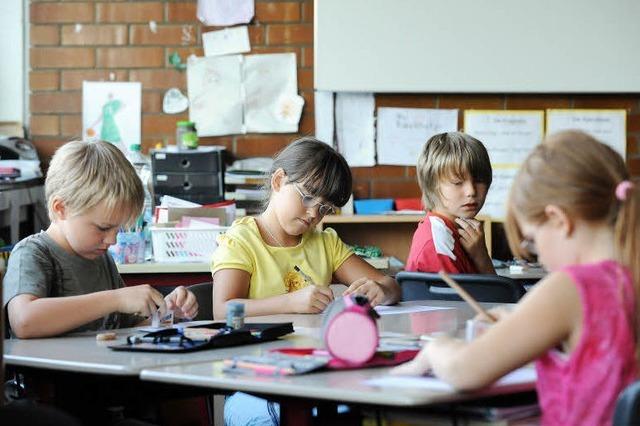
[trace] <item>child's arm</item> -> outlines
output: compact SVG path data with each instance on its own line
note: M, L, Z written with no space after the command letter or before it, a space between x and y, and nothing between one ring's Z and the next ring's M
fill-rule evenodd
M482 224L479 220L471 219L455 218L455 222L461 228L458 230L460 237L460 241L464 249L469 255L479 273L492 274L496 273L486 247L484 234Z
M424 374L430 367L437 376L460 390L470 390L480 388L490 384L505 374L533 360L552 348L563 342L567 343L568 353L574 348L579 339L582 321L582 309L578 292L572 281L564 273L555 273L540 283L519 303L511 314L506 316L473 341L469 343L449 338L441 338L427 344L413 361L396 368L392 373L401 374Z
M295 292L259 299L248 299L249 292L250 276L248 272L236 269L222 269L215 272L213 276L214 290L214 319L223 319L226 315L226 302L231 300L245 303L245 316L255 316L291 313L321 313L333 299L332 290L327 286L308 286Z
M385 275L373 267L357 255L353 254L338 268L334 274L336 279L340 282L349 285L343 294L358 294L365 295L373 306L380 305L387 305L397 303L401 297L401 289L395 279Z
M26 338L47 337L62 334L95 320L106 316L113 312L134 313L149 317L158 307L164 305L163 295L149 285L141 285L97 292L78 296L58 297L47 297L39 298L31 294L21 294L12 298L7 305L8 315L12 331L20 338Z

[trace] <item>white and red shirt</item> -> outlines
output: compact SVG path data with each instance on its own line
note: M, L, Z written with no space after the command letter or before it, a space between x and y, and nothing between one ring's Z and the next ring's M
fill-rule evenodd
M426 216L419 224L414 234L406 266L406 271L437 272L443 270L450 273L478 273L477 269L461 245L458 231L454 223L449 219L434 212L428 212Z

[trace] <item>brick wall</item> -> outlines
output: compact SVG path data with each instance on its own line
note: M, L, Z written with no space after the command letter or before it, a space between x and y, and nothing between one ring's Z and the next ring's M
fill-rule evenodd
M83 80L142 81L142 137L145 150L161 141L173 143L176 121L186 118L188 114L166 115L161 112L162 99L165 89L179 86L186 94L186 73L174 70L168 63L168 56L176 50L184 60L190 54L202 55L201 34L214 28L204 26L195 19L196 1L153 0L121 1L50 1L30 0L30 85L31 135L45 163L59 145L81 135L81 89ZM249 27L252 53L295 52L297 56L299 91L306 101L300 125L300 135L313 134L313 0L268 1L256 0L256 15ZM630 167L634 175L640 175L640 96L608 95L437 95L390 95L376 96L377 106L476 109L615 108L624 108L629 112L627 149ZM373 168L354 168L356 197L410 197L419 194L413 167L378 166ZM200 144L224 144L236 159L251 156L270 156L296 136L292 134L249 134L245 135L201 138ZM152 20L157 23L157 33L152 33L147 23ZM77 32L77 23L83 27Z

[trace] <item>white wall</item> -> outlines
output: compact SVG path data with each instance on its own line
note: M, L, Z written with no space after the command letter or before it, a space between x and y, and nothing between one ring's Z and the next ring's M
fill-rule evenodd
M26 51L24 42L25 18L24 0L0 0L0 121L19 121L24 122L24 113L26 93L25 86L26 77L25 68L25 55Z

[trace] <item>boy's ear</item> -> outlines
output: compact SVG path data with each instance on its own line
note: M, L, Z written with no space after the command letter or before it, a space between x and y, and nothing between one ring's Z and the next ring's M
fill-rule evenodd
M271 178L271 186L273 191L275 192L279 192L282 187L286 182L287 178L286 174L282 168L278 168L273 174Z
M65 220L67 215L67 211L66 206L64 200L59 197L54 196L51 202L51 206L50 207L54 217L57 220Z
M575 228L573 220L569 217L563 209L556 205L547 205L544 210L548 222L553 226L562 231L565 237L571 237Z

